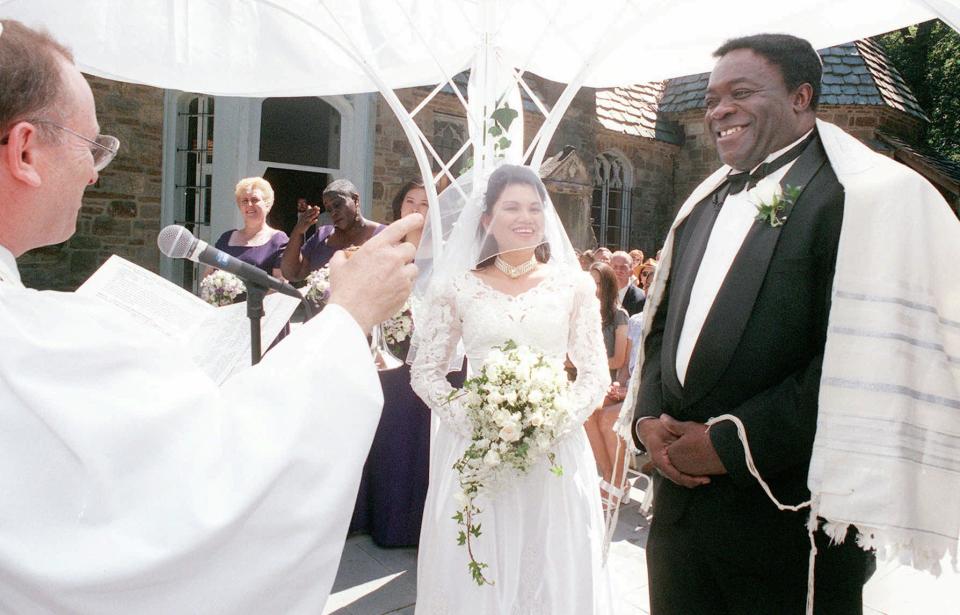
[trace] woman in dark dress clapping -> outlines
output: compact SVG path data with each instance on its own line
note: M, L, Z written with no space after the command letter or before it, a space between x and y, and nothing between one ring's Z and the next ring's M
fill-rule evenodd
M290 240L290 249L286 251L281 265L284 276L290 281L299 282L312 272L325 266L336 251L359 246L384 229L385 225L364 218L361 211L359 191L353 183L345 179L336 179L324 189L322 196L324 209L329 213L333 224L318 226L316 232L309 239L305 238L307 230L318 221L321 211L321 207L309 206L299 215Z

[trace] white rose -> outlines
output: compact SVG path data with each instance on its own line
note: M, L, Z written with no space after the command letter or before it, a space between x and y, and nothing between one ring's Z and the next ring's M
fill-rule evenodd
M507 423L512 422L510 413L505 410L501 409L496 409L492 414L493 420L496 425L502 426Z
M511 389L506 392L504 396L507 402L512 405L516 403L517 399L517 392Z
M489 450L486 454L483 459L484 463L489 467L493 468L500 464L501 460L499 453L495 450Z
M779 182L768 177L762 180L752 189L748 193L751 202L755 205L759 205L764 204L769 205L773 203L775 198L782 197L782 190Z
M544 416L542 412L537 411L529 415L528 420L530 425L534 427L539 427L543 424L544 420Z
M475 444L480 448L486 448L488 447L490 443L489 439L485 438L481 438L480 440L477 440Z
M544 397L542 391L539 389L535 388L527 393L527 398L528 402L535 405L540 404L543 400Z
M553 371L545 367L538 367L534 372L532 376L533 381L538 384L551 384L555 379Z
M470 390L465 397L465 401L467 405L473 407L477 407L481 405L482 401L481 397L474 391Z
M500 439L506 442L516 442L521 436L521 430L515 421L509 421L501 427L499 434Z
M495 404L499 404L504 401L504 396L500 392L498 388L492 388L488 394L487 398L489 402Z

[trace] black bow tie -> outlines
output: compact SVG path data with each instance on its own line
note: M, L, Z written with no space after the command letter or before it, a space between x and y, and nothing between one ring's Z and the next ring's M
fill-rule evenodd
M749 190L756 186L762 179L798 158L817 132L813 131L808 137L772 161L763 163L751 172L731 170L726 179L728 188L726 193L728 196L740 193L745 189Z

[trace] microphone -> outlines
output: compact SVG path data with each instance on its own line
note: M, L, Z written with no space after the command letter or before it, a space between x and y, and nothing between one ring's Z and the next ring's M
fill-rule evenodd
M163 254L171 258L184 258L229 272L252 284L303 300L302 295L290 284L274 277L254 266L240 260L220 250L193 236L189 230L179 225L169 225L160 231L157 241L158 247Z

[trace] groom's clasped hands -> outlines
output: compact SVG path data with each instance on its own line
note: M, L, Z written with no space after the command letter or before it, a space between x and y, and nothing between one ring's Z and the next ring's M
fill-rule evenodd
M679 485L690 488L701 486L709 483L711 475L725 474L726 470L711 441L705 424L691 421L680 422L665 413L658 418L651 418L640 422L637 427L640 438L649 452L654 467L666 478Z

